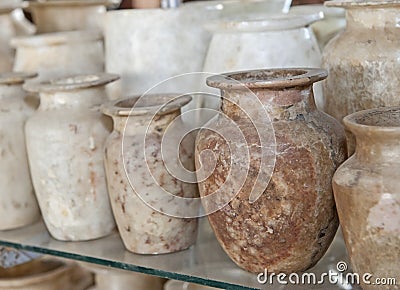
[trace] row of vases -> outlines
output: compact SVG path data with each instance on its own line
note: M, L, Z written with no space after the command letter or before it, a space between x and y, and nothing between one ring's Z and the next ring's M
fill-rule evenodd
M337 226L337 218L330 185L332 175L336 168L345 158L344 137L338 124L317 111L311 100L311 83L323 77L323 72L303 70L286 70L229 75L237 80L242 81L254 92L272 118L277 153L274 171L265 193L254 203L248 203L249 191L243 190L226 206L209 217L220 243L235 262L250 271L259 271L267 265L269 270L286 271L303 270L314 264L325 251ZM348 248L355 269L359 272L370 272L377 276L395 276L398 263L399 234L398 223L399 218L398 195L396 191L396 175L399 171L396 162L399 134L398 109L391 108L370 112L363 112L347 118L348 127L359 140L356 154L337 172L334 182L337 206ZM367 108L395 104L396 80L390 67L396 64L395 50L397 2L386 4L351 4L347 13L349 26L342 34L326 47L324 64L331 73L325 83L326 111L339 119L352 112ZM140 249L134 249L134 242L143 242L142 236L137 237L131 232L140 233L142 226L118 221L118 216L125 217L133 211L126 208L141 204L139 199L128 204L125 197L131 196L129 180L121 178L120 163L108 171L110 197L113 190L120 193L111 200L120 231L128 249L139 252L148 251L161 240L159 235L153 241L154 233L159 233L159 225L171 223L162 215L156 212L153 231L145 234L147 244ZM229 116L243 121L238 122L240 128L244 130L246 140L255 141L251 153L258 157L261 153L257 151L260 140L251 139L253 129L232 102L241 106L247 102L241 90L230 83L226 78L217 77L208 81L213 86L221 88L227 98L222 101L222 110ZM203 132L198 137L197 150L218 148L217 170L200 184L200 193L205 196L225 182L225 164L229 164L221 150L225 146L217 136ZM114 116L116 129L113 134L118 142L124 118L130 114L131 101L116 103L117 107L110 111ZM77 202L57 198L49 209L63 202L70 204L64 208L60 207L55 218L79 216L79 211L70 210L77 207ZM53 99L55 104L51 105L51 93L43 92L44 108L53 110L59 106L69 106L67 94ZM84 158L78 158L78 165L69 171L83 174L80 182L96 180L97 175L85 171ZM39 186L54 186L54 171L61 166L46 167L46 178L38 178ZM85 147L81 150L91 157L93 151L99 152L95 136L86 135ZM63 161L62 152L75 152L80 146L59 151L54 162ZM140 134L141 120L133 119L132 134ZM249 160L253 173L257 171L259 165L257 158ZM69 122L71 132L80 132L77 122ZM78 107L90 107L104 102L97 100ZM255 182L249 177L244 180L247 189ZM208 163L197 153L197 165ZM57 122L42 121L42 126L58 125ZM225 120L217 118L215 126L223 126ZM60 140L54 135L49 137L49 143ZM119 159L107 155L113 165ZM46 150L43 141L38 147L42 152ZM189 244L194 241L187 236L185 243ZM157 167L158 156L156 150L154 163ZM142 115L151 110L141 108ZM123 76L129 76L129 71L122 71ZM381 16L379 21L374 17L378 12ZM84 192L98 193L90 188ZM133 164L132 168L137 169L140 164ZM147 207L148 212L153 215L153 210ZM158 252L165 252L166 243L164 247ZM362 177L372 173L374 177ZM194 227L187 226L190 233ZM58 86L69 86L60 82ZM110 185L119 181L121 185ZM160 138L155 132L154 139ZM92 207L88 212L96 212ZM334 110L343 112L337 115ZM104 218L111 216L105 213Z

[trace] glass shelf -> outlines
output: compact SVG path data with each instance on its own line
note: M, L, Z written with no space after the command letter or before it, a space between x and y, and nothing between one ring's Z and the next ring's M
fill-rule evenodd
M107 237L93 241L81 242L61 242L51 238L42 221L27 227L10 231L0 232L0 245L13 248L56 256L132 271L154 275L166 278L207 285L224 289L355 289L345 285L312 285L294 286L262 285L257 282L257 275L249 273L240 269L232 262L219 245L209 227L207 219L202 218L200 225L199 235L196 244L187 250L171 254L157 255L136 255L125 250L122 242L117 232ZM336 263L340 261L348 261L342 238L339 232L327 253L319 263L307 272L312 272L317 274L336 269Z

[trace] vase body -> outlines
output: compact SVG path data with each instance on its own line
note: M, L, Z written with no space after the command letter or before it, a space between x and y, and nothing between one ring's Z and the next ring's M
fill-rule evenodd
M167 200L163 200L163 191L165 190L175 196L190 198L198 196L198 191L195 183L189 183L179 180L167 170L164 163L167 159L177 164L179 160L175 160L171 151L165 155L161 150L161 142L167 127L180 113L180 106L176 105L173 111L163 115L157 116L155 121L149 126L151 118L154 114L151 110L151 106L158 106L168 98L167 96L155 95L144 98L150 100L132 109L137 99L127 99L116 103L103 112L114 118L114 130L107 141L105 159L110 198L119 231L126 248L130 251L141 254L157 254L173 252L185 249L194 244L197 234L197 219L168 215L162 210L174 206L175 200L167 196ZM180 160L185 167L194 170L194 140L181 144ZM155 207L157 200L162 200L158 212ZM140 157L146 149L146 159ZM145 137L149 145L145 146Z
M82 1L62 1L52 0L50 1L32 1L28 2L28 8L32 15L33 21L37 28L37 33L41 34L46 33L80 30L89 30L93 29L102 30L104 18L106 11L105 4L108 2L99 0L93 1L86 0Z
M340 121L347 115L361 110L389 106L400 105L398 98L400 91L400 82L397 77L397 72L400 68L400 63L398 58L400 43L400 32L397 26L397 19L400 12L400 5L382 2L367 1L367 4L352 2L337 3L345 8L347 25L345 30L331 41L325 48L323 56L323 67L328 70L328 79L323 83L325 102L324 111ZM350 156L354 152L355 142L353 135L346 131L348 136L348 150ZM332 2L328 5L333 6L337 2Z
M64 32L25 37L20 37L12 39L12 44L16 49L16 54L13 71L36 71L39 75L38 80L69 76L76 74L86 74L104 72L104 54L102 37L100 32L92 31L75 31L71 32Z
M35 77L35 74L21 73L5 73L0 75L0 150L1 154L0 173L0 184L2 188L0 202L0 230L6 230L18 228L32 223L38 220L40 216L39 210L34 193L30 175L26 150L24 128L26 120L33 114L34 108L27 103L25 98L26 94L22 87L25 80Z
M297 67L321 67L321 55L317 41L313 32L309 25L322 18L320 14L316 13L315 14L295 15L267 15L261 20L246 19L237 21L222 21L216 24L207 26L213 33L202 71L209 73L220 73L233 71L272 68ZM205 100L204 106L208 108L218 109L220 105L217 98L210 98ZM318 107L322 106L322 88L319 83L316 87L316 101ZM223 47L228 49L221 49Z
M306 270L317 262L329 247L338 226L338 221L331 186L331 179L335 170L345 159L346 153L344 132L339 123L327 115L317 110L313 99L312 84L326 77L324 70L310 69L277 69L232 73L208 78L208 85L221 89L223 99L221 111L231 119L244 135L246 142L242 144L236 142L238 148L247 147L250 152L249 172L244 168L236 175L228 176L229 168L229 158L240 164L244 163L246 157L229 154L229 147L218 135L207 130L200 130L196 143L196 170L200 170L200 163L206 169L210 162L201 155L203 150L212 150L217 157L215 170L205 179L198 174L200 194L202 198L217 191L223 183L234 184L240 179L244 179L243 185L237 190L236 194L228 204L208 216L211 225L221 245L235 263L248 271L258 273L266 269L270 272L294 272ZM272 123L273 137L276 143L272 146L276 160L271 172L271 180L262 189L260 197L250 204L250 190L256 182L257 173L263 158L258 134L237 106L241 107L256 108L256 105L246 104L255 95L261 104L259 107L267 112ZM208 126L216 125L217 131L228 126L218 115L209 122ZM258 108L246 112L257 124L260 113ZM218 193L226 196L226 191ZM243 85L250 89L244 91Z
M124 96L141 94L152 88L161 82L181 74L201 71L211 34L203 28L203 24L219 15L219 10L195 3L181 5L178 9L136 9L113 11L107 12L105 26L106 54L106 72L115 73L121 75L121 83L110 90L114 99ZM181 83L171 82L164 84L160 91L156 89L151 92L158 93L192 92L198 83L194 80L190 82ZM148 37L148 29L152 30L152 37Z
M33 92L38 92L40 97L40 105L38 110L28 121L26 125L26 134L28 154L33 182L36 194L43 217L49 231L53 237L59 240L76 241L93 239L108 235L114 228L114 222L108 197L103 162L104 143L112 127L111 120L102 115L98 107L107 100L104 85L118 78L114 75L101 74L97 75L84 75L71 78L60 79L51 83L28 83L25 88Z
M376 277L400 279L399 271L400 265L400 199L399 184L400 164L399 160L400 154L400 107L391 107L362 111L352 114L344 119L345 125L355 136L357 142L355 154L340 167L335 174L333 184L335 199L347 249L354 271L358 273L372 273L371 283ZM399 285L381 285L378 289L399 289ZM376 289L375 285L364 284L360 285L365 289Z
M10 44L10 40L14 37L18 35L26 35L33 34L32 27L26 24L26 20L23 14L21 9L18 8L18 3L11 3L0 3L0 67L0 73L4 72L8 72L12 70L13 66L13 62L15 53L13 49Z

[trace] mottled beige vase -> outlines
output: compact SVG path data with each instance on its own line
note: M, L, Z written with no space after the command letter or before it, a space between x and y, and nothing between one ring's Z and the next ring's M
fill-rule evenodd
M174 96L166 95L150 95L140 98L134 98L117 101L104 107L104 113L111 116L114 121L114 130L107 140L106 146L105 161L110 199L119 231L126 248L130 251L142 254L157 254L173 252L185 249L194 244L197 234L197 219L183 217L195 217L198 212L191 212L187 213L188 205L184 200L181 212L179 198L191 198L199 196L195 180L191 183L183 181L176 176L174 169L181 164L189 170L194 170L194 139L187 139L179 145L170 147L169 141L163 142L168 127L179 120L181 107L190 102L190 97L180 97L171 102ZM176 130L168 131L169 136L177 134ZM169 148L164 152L162 148ZM165 166L169 162L170 167ZM179 141L177 137L173 140Z
M346 156L345 137L343 130L337 121L316 109L312 88L313 83L326 78L326 71L318 69L271 69L232 73L210 77L207 81L208 85L221 89L223 98L221 110L227 117L220 115L213 118L208 124L216 133L203 129L198 134L196 145L196 166L200 192L207 213L217 203L226 196L237 193L229 203L208 216L218 240L226 252L237 265L251 272L259 273L266 269L270 272L293 272L305 270L314 265L323 255L329 246L336 232L338 221L331 185L331 179L337 167L344 161ZM264 183L258 188L260 196L254 201L252 188L261 179ZM276 161L268 171L263 163L271 165L268 161L275 157ZM211 202L203 200L213 193L217 195ZM261 118L265 111L272 122ZM270 134L269 140L263 140L266 134ZM238 137L241 133L245 139L241 141ZM242 179L244 184L238 186ZM208 174L210 167L213 171Z
M23 87L32 92L40 93L40 105L38 110L28 121L25 128L28 154L32 178L36 194L43 217L50 234L58 240L77 241L94 239L110 234L115 226L107 191L106 180L103 162L104 143L112 128L112 121L100 113L99 106L107 101L105 85L119 78L115 75L106 74L84 75L54 80L50 82L28 83Z
M398 18L400 14L400 1L326 1L327 6L345 7L347 28L327 45L323 53L323 67L328 70L328 77L324 84L325 105L323 110L340 121L347 115L361 110L387 106L400 105L400 80L397 75L400 70L400 31L398 27ZM349 155L354 154L355 142L354 137L347 132L348 138Z
M0 180L0 230L6 230L21 227L32 223L38 220L40 216L39 210L33 190L29 169L25 143L24 127L26 121L33 113L35 108L30 105L26 99L26 93L22 87L25 81L36 76L34 73L0 73Z
M400 140L400 107L390 107L357 112L345 118L344 122L346 126L355 136L357 143L355 154L340 167L335 174L333 181L334 192L340 221L349 255L355 272L373 274L369 282L374 283L376 278L396 278L397 286L391 285L381 286L362 284L363 289L399 289L400 273Z

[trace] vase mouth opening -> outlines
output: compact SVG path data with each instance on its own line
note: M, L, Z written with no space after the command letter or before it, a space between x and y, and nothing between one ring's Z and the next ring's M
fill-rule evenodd
M400 106L398 107L387 107L365 110L354 113L347 116L343 119L345 125L352 131L366 130L371 132L376 131L380 131L393 132L400 133Z
M129 116L158 115L163 115L179 110L184 106L190 102L191 102L192 98L190 95L170 94L149 94L151 95L135 96L117 100L104 105L102 108L103 113L110 116L116 116L125 117Z
M8 85L19 84L23 84L26 80L34 78L38 76L38 74L33 72L7 72L5 73L0 73L0 85Z
M365 8L372 8L393 7L400 7L400 0L387 0L383 1L375 0L336 0L332 1L327 1L323 4L328 7L340 7L348 9Z
M98 74L93 74L77 75L66 77L48 80L40 82L34 82L25 84L24 87L27 91L38 93L45 92L51 93L52 92L56 92L71 91L75 90L92 88L102 86L115 81L119 79L119 75L106 73L100 73Z
M272 69L256 70L242 71L222 74L220 75L215 75L207 78L207 85L213 87L225 90L234 89L272 89L287 88L312 85L315 82L325 79L327 76L327 71L323 69L313 68L287 68L285 69Z

